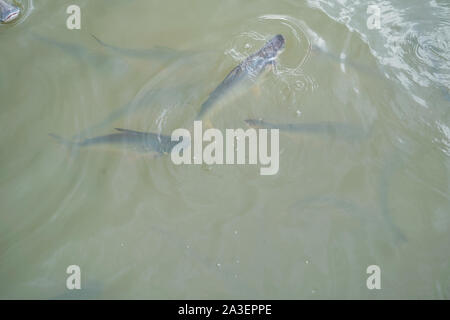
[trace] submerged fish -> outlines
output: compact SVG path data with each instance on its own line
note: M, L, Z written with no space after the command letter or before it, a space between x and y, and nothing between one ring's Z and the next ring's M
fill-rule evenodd
M442 96L445 100L450 101L450 92L448 88L446 87L440 86L439 89L442 94Z
M153 155L162 155L171 152L174 146L181 142L182 144L187 143L188 138L183 136L182 140L172 141L170 136L162 135L156 133L135 131L126 129L117 128L115 129L120 132L111 134L84 139L80 141L72 141L66 140L54 134L49 134L59 142L69 147L74 148L108 145L114 145L130 149L139 153L149 153Z
M93 65L97 67L111 62L109 58L106 54L94 51L87 47L74 43L56 40L43 35L31 32L31 36L35 39L52 47L54 47L67 54L75 58L84 62L88 62ZM108 68L112 67L108 65Z
M138 101L132 101L111 112L107 117L102 120L83 130L79 133L75 135L72 139L76 139L85 138L88 134L92 134L93 131L99 130L104 128L120 118L126 115L130 115L135 112L147 106L151 105L151 102L159 98L164 97L168 97L168 101L172 102L177 100L181 100L181 96L180 92L183 92L184 87L180 86L179 87L175 87L149 90L142 95Z
M123 48L106 43L101 40L97 37L92 34L90 35L102 46L108 49L113 52L120 54L120 55L135 58L149 60L168 60L179 57L184 56L188 54L192 54L195 52L183 51L179 51L171 48L161 47L155 47L147 49L137 49Z
M181 57L172 61L146 81L141 88L135 95L131 101L114 110L110 113L102 120L91 125L71 138L76 140L97 134L99 130L114 127L113 122L125 116L130 116L140 110L157 106L164 106L165 110L181 104L186 104L195 99L197 88L204 79L204 71L199 64L204 64L213 56L209 53L199 53ZM191 70L195 67L195 71Z
M20 12L20 8L17 7L10 4L3 0L0 0L0 22L5 23L6 23L10 22L14 20L19 16Z
M391 184L390 183L392 178L395 174L403 165L403 160L395 152L386 159L380 175L378 187L378 194L381 212L386 221L388 226L391 230L395 237L395 241L399 242L403 242L407 240L405 235L395 222L392 216L392 212L390 202L391 197L390 188Z
M253 85L256 79L265 71L270 67L275 65L275 60L284 48L285 46L285 41L283 35L277 35L270 40L257 52L251 55L242 62L231 71L213 92L211 92L207 100L202 104L201 109L197 116L198 120L202 118L215 107L221 99L233 91L236 95L237 91L243 91Z
M278 129L281 131L302 133L323 134L347 140L357 140L364 139L368 134L363 128L346 123L334 122L299 123L288 123L280 124L267 122L263 120L253 119L244 120L248 125L255 128Z
M98 50L94 50L87 46L82 46L78 44L74 43L56 40L33 32L31 34L33 38L45 43L77 58L80 58L87 61L90 61L94 64L98 64L103 62L108 58L122 58L117 56L116 57L107 52L103 52ZM188 56L190 54L194 54L194 52L183 51L179 51L169 48L158 47L147 49L129 49L116 47L105 43L92 34L91 36L103 47L107 47L111 52L117 53L121 56L125 56L150 60L162 60L167 61L176 58L180 58Z

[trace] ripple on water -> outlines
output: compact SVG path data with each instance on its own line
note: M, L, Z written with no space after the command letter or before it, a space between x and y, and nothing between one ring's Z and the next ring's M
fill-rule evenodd
M411 44L409 52L409 63L416 66L418 72L429 79L431 83L438 83L446 86L450 86L450 24L442 22L443 23L438 24L434 30L424 33L413 33L409 35L408 39Z

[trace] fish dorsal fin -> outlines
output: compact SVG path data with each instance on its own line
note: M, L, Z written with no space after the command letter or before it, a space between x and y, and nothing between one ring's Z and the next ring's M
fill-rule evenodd
M115 130L122 132L130 133L135 134L145 134L145 132L136 131L122 128L115 128Z
M233 81L236 77L242 70L242 66L240 65L238 65L231 71L229 73L222 82L222 84L228 84Z
M231 71L229 73L221 83L211 92L209 96L212 97L213 97L218 94L232 83L239 75L242 71L242 69L241 65L238 65Z

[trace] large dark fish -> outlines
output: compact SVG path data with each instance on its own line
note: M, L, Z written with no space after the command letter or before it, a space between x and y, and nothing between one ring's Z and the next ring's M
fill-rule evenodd
M311 134L323 134L347 140L361 140L368 136L368 133L361 127L355 126L350 124L338 122L327 122L305 123L273 123L262 120L254 119L244 120L248 125L255 128L278 129L282 132L308 133Z
M207 100L202 105L200 111L197 116L197 120L201 119L208 113L226 96L233 92L235 95L246 90L254 84L256 79L265 71L269 69L270 66L274 66L277 57L285 47L285 41L283 35L277 35L270 40L257 52L251 55L233 69L219 85L215 90L211 92Z
M3 0L0 0L0 22L5 23L6 23L10 22L14 20L19 16L20 12L20 8L17 7L10 4Z
M49 134L59 142L71 148L91 147L102 146L119 146L121 149L126 148L138 153L142 153L154 155L161 155L170 153L174 146L180 142L181 138L177 141L171 141L171 136L161 135L156 133L135 131L126 129L117 128L115 129L120 132L111 134L89 138L79 141L68 141L54 134ZM186 137L182 138L183 144L187 141Z

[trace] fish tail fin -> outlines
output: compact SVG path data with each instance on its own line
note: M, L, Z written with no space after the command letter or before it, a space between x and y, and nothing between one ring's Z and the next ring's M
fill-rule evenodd
M91 34L91 35L97 43L103 47L114 50L117 50L118 48L114 46L103 41L99 38L93 34Z
M79 148L79 143L75 142L65 139L58 135L51 133L49 133L49 136L55 139L57 143L65 147L69 152L70 157L71 157L75 156L78 152Z

